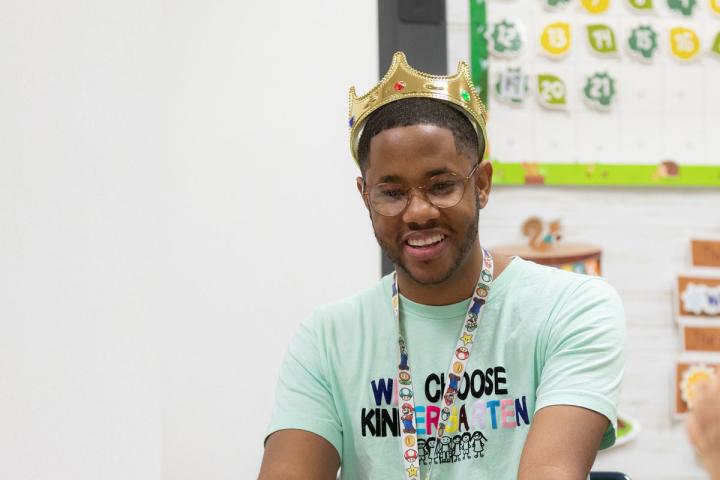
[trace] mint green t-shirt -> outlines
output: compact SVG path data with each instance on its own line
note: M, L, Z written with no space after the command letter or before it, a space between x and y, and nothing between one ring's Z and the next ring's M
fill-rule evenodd
M521 454L535 411L550 405L576 405L599 412L611 421L600 448L611 446L615 441L616 409L623 371L624 313L618 294L604 280L563 271L515 258L494 282L475 335L475 340L444 439L436 451L433 447L447 373L470 300L446 306L425 306L400 297L401 316L413 380L418 459L423 473L433 461L433 479L516 479ZM269 433L284 429L304 429L326 438L340 453L342 480L404 478L400 432L408 419L397 406L407 402L407 390L397 382L398 365L397 328L391 307L391 276L385 276L375 287L338 303L321 307L303 323L289 348L281 368Z

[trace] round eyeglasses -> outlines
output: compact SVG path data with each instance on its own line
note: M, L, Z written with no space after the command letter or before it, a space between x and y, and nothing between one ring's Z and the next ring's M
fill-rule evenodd
M457 205L463 197L468 180L473 176L479 166L478 162L468 175L464 177L453 172L444 173L431 177L425 184L415 187L409 187L401 183L390 182L380 183L370 187L363 182L363 194L367 199L372 209L377 213L384 216L396 216L405 210L410 200L410 191L414 188L423 192L427 201L437 208L448 208Z

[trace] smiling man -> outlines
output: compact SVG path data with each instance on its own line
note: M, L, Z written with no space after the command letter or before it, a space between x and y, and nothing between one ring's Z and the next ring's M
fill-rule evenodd
M412 69L398 52L386 76L367 94L359 98L351 88L350 130L351 150L362 172L356 183L379 245L396 266L396 272L381 279L375 286L348 299L321 308L303 322L283 362L260 479L334 479L340 466L342 479L427 479L586 479L598 449L614 444L617 404L623 368L624 314L618 295L603 280L544 267L523 260L495 255L480 246L479 213L488 203L492 180L492 165L487 157L486 112L472 85L466 65L462 61L456 76L431 76Z

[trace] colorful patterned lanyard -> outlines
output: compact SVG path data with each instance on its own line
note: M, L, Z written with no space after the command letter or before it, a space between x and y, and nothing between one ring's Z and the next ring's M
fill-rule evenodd
M493 259L487 250L483 249L483 267L474 292L451 360L445 389L442 398L443 406L438 424L435 445L436 452L445 431L448 420L469 359L473 343L474 335L493 280ZM399 341L400 362L396 380L405 391L403 396L411 398L399 405L401 425L401 442L403 455L405 480L417 480L420 474L415 416L414 392L406 345L401 333L399 333ZM397 273L393 274L392 294L392 306L398 328L400 328L399 293L397 285ZM429 480L433 465L432 460L424 479ZM435 452L429 457L434 458Z

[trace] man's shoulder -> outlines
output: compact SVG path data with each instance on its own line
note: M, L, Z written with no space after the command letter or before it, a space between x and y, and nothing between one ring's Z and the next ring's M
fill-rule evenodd
M604 278L596 276L592 276L563 269L539 264L531 261L521 260L522 266L522 272L519 283L526 286L540 287L542 286L556 290L560 292L568 289L573 290L577 288L604 288L600 285L608 285Z
M375 318L379 312L390 308L390 278L387 276L382 278L369 287L357 293L327 304L317 307L305 323L316 328L356 322L365 318Z
M517 298L524 297L521 292L543 302L561 303L570 298L604 299L619 300L619 296L613 287L602 277L592 276L543 265L520 259L514 261L520 261L519 270L513 281L512 293Z

